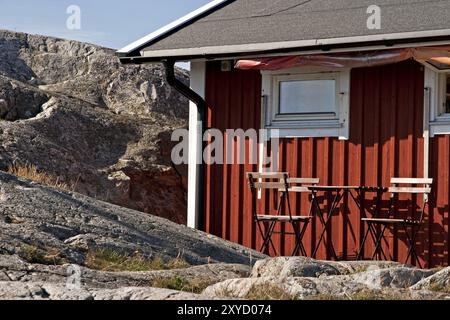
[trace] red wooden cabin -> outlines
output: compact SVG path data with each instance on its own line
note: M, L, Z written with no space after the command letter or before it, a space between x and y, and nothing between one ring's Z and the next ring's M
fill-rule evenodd
M202 150L196 121L203 120L204 128L231 129L278 129L281 134L279 171L286 171L295 177L318 177L323 185L389 186L391 177L429 177L434 179L429 212L425 218L425 224L416 242L420 260L429 267L449 264L450 130L450 19L450 1L379 1L375 8L365 1L350 0L284 1L254 0L231 1L215 1L168 26L120 50L118 54L123 63L166 63L169 83L187 95L190 99L189 225L226 239L254 248L259 248L261 240L252 217L252 199L246 180L246 172L261 170L258 164L197 165L194 159ZM340 259L354 259L365 228L353 203L346 197L340 206L342 212L334 215L331 221L331 239ZM382 245L391 260L403 261L407 251L404 233L394 229L389 233ZM186 88L173 77L173 62L191 61L191 88ZM321 227L314 219L305 237L306 250L311 252ZM277 236L273 239L280 252L288 255L294 245L292 237ZM293 209L298 211L309 203L307 196L293 196ZM268 209L273 209L276 199L265 192L261 204ZM308 91L309 104L296 101L298 90ZM330 258L324 245L319 251L318 258ZM330 64L343 56L349 59L342 65ZM390 60L383 55L395 52L395 58ZM324 198L323 207L329 205L329 199Z

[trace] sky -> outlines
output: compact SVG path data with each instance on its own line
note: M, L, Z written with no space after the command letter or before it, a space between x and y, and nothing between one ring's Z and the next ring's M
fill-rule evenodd
M46 35L87 42L115 49L119 49L211 1L209 0L0 0L0 29L5 29L29 33ZM74 5L80 9L80 19L73 15L75 11L67 12L68 8ZM67 25L69 19L69 29Z

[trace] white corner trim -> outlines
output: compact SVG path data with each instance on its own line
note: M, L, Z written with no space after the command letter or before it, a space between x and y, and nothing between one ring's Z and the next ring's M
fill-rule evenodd
M423 160L424 167L423 168L423 177L428 179L429 175L430 148L430 113L432 98L432 85L429 81L434 79L430 75L430 70L426 67L424 71L425 81L424 93L423 116L423 137L424 141Z
M216 7L221 4L229 0L215 0L211 2L192 12L169 24L128 45L121 49L116 52L124 54L131 52L136 50L140 48L150 42L162 36L180 26L215 8Z
M200 213L201 207L199 202L202 198L200 194L199 176L202 169L201 163L202 157L202 127L201 118L196 104L190 101L189 106L189 153L188 176L188 189L187 226L193 228L198 229L200 225L201 211ZM205 80L206 62L191 62L190 83L191 89L201 96L203 99L205 96Z

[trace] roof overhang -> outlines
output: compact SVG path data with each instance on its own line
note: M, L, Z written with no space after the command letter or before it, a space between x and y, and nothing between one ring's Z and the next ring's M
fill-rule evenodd
M231 46L209 47L151 51L142 50L139 55L119 57L123 64L132 63L137 64L166 61L168 60L183 61L208 60L240 59L257 58L297 54L319 54L325 52L339 52L360 51L377 50L398 48L443 45L450 43L450 30L439 30L434 31L368 36L330 39L322 39L292 42L283 42L254 44Z
M230 4L236 0L215 0L162 28L148 35L117 51L117 55L123 64L132 63L137 64L167 61L167 60L180 61L211 60L260 58L274 56L298 54L311 54L327 52L361 51L379 49L425 46L444 44L448 44L450 40L450 29L446 29L367 35L293 41L258 43L250 43L234 45L228 45L154 50L150 49L152 45L206 16Z
M215 0L173 22L140 39L117 51L116 53L118 57L128 57L133 56L140 53L138 52L146 47L171 34L191 23L209 14L236 0Z

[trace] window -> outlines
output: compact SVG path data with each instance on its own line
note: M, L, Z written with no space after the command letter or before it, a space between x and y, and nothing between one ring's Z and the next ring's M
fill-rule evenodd
M446 118L450 119L450 72L441 72L437 74L437 86L435 90L437 95L436 102L437 103L436 118Z
M337 72L298 73L294 71L290 73L282 72L263 72L263 112L264 124L267 129L277 129L281 137L339 137L343 139L348 139L349 71Z
M442 108L441 110L442 114L450 114L450 73L446 73L448 74L443 74L441 79L443 88L442 89Z
M437 134L450 134L450 65L444 65L428 62L428 66L425 70L425 84L426 90L425 101L425 105L429 110L429 123L430 135L433 136Z
M336 84L334 80L304 80L302 81L281 81L279 84L280 99L279 100L279 114L283 115L296 114L305 114L303 115L318 114L336 116Z

